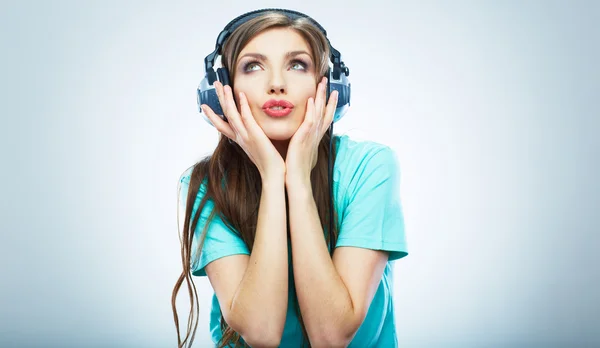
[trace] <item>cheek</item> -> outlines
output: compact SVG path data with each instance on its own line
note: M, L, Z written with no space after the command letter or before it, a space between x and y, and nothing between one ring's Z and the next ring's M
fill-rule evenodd
M235 99L239 106L239 96L240 92L244 93L249 104L252 105L252 101L256 98L255 97L252 93L253 89L246 85L245 83L241 82L236 82L233 91Z
M305 109L309 98L311 98L316 99L317 95L316 94L316 87L311 86L302 90L301 94L302 93L303 106Z

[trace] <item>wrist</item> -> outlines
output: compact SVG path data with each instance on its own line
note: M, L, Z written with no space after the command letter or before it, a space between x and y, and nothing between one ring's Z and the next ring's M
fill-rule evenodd
M287 166L286 169L285 177L286 183L301 184L307 184L307 182L310 186L310 176L311 178L310 172L306 173L302 170L295 168Z
M294 194L294 196L302 195L306 195L312 197L312 187L311 183L310 178L305 177L301 176L286 176L285 183L286 188L289 193Z
M286 169L285 166L271 166L271 167L263 171L259 171L263 183L266 181L281 180L285 180L286 173Z
M277 171L272 171L272 172L261 174L261 179L263 188L268 187L284 187L285 185L285 172Z

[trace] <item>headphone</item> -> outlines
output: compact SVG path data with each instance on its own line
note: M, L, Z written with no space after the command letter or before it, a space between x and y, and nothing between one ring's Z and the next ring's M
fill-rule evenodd
M201 105L206 104L225 121L227 121L221 106L213 83L218 81L224 85L231 85L228 70L224 67L218 67L215 73L214 67L217 57L221 55L224 42L239 26L251 19L268 12L282 13L292 20L299 18L306 18L325 35L330 51L330 65L325 75L328 79L326 91L326 104L333 90L338 90L338 100L333 120L328 131L330 136L329 153L332 154L333 130L333 124L341 119L346 113L350 107L351 85L348 79L349 69L341 59L341 53L333 47L328 39L326 30L316 21L307 15L293 10L274 8L267 8L253 11L243 14L230 21L218 35L214 51L204 58L205 75L197 89L197 98L198 110L209 125L214 126L206 115L202 112ZM330 217L329 222L330 252L331 256L334 250L333 241L333 215L332 166L331 156L329 156L328 175L330 198Z
M269 8L252 11L239 16L228 23L218 36L214 51L204 58L205 75L197 89L197 102L199 111L207 122L212 125L209 119L202 111L200 106L205 103L218 115L226 121L222 108L219 102L214 84L215 81L219 81L224 85L231 85L228 70L223 67L219 67L215 73L214 67L217 56L221 55L223 45L227 38L242 24L251 19L268 12L275 12L284 14L291 19L304 18L308 19L327 37L326 31L320 24L310 17L299 12L285 9ZM329 100L329 96L333 90L338 90L338 101L333 120L333 122L339 121L345 114L349 108L351 91L350 81L348 80L349 70L342 61L340 52L335 49L327 38L327 40L330 50L330 60L333 66L329 67L325 75L328 79L326 93L327 100Z

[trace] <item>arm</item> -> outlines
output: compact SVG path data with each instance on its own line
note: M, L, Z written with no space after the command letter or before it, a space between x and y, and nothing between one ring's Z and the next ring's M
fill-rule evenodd
M283 177L273 180L263 180L262 192L259 207L256 234L251 255L235 255L219 259L207 265L206 270L218 298L224 318L231 328L240 334L247 343L254 347L276 347L280 342L284 327L287 311L288 289L288 257L284 181Z
M313 198L310 182L301 182L287 185L290 198L290 220L292 251L295 285L304 322L312 345L316 347L344 347L348 345L364 320L379 283L388 258L388 253L383 251L349 247L342 247L335 250L332 260L328 252L318 214L316 204Z

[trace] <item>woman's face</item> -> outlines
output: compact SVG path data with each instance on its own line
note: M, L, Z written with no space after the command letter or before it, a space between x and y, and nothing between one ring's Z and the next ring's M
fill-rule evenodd
M289 140L300 126L304 119L308 97L315 97L316 87L315 63L309 46L302 36L294 30L285 28L273 28L262 32L250 40L240 53L235 66L235 75L233 83L236 100L239 106L239 93L244 92L247 97L250 108L257 123L271 140ZM294 105L288 115L277 117L269 114L276 113L280 107L272 107L272 111L263 109L265 103L271 100L280 101L286 101Z

